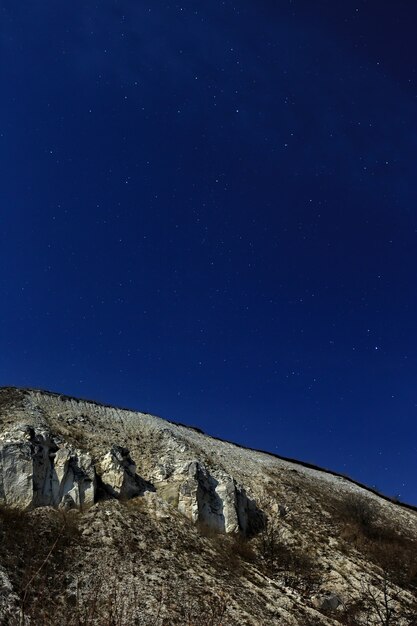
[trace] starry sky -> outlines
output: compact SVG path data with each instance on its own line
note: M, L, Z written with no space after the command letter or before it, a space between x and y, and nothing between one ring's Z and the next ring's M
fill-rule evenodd
M417 302L416 73L415 2L281 0L185 2L166 0L44 0L38 4L0 0L0 195L0 384L38 387L146 411L202 428L211 434L339 471L417 505Z

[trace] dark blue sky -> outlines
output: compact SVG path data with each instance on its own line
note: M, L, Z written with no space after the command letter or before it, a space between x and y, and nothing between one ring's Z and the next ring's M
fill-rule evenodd
M47 0L37 4L0 0L0 156L1 160L0 303L0 384L40 387L144 410L201 427L209 433L337 470L417 505L417 361L416 20L416 2L304 0L198 2Z

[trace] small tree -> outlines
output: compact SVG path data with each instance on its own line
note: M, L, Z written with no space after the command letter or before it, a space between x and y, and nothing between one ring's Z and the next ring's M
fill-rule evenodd
M393 582L390 572L386 569L381 576L370 579L362 580L360 597L351 598L345 604L345 610L340 622L347 626L417 626L417 601L413 599L402 589Z

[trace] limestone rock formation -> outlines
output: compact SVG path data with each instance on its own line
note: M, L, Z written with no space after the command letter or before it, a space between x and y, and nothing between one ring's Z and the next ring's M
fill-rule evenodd
M36 429L31 426L22 427L18 426L14 430L4 433L0 440L0 503L23 509L40 506L57 506L65 500L67 504L71 502L76 506L89 506L94 503L96 477L90 454L57 442L49 431L44 429Z
M31 446L29 442L10 439L7 439L0 448L0 501L10 506L17 506L23 508L29 507L33 502L34 496L33 492L34 488L33 484L34 472Z
M26 425L17 427L2 434L0 440L0 503L23 509L44 506L62 507L68 509L75 507L85 509L104 496L127 500L141 495L154 486L136 473L136 466L128 448L115 444L94 462L90 453L76 448L61 437L54 436L47 426ZM169 493L168 502L175 502L178 510L193 522L197 522L219 532L253 534L262 528L263 518L254 501L248 498L244 489L229 475L223 471L211 474L203 464L196 460L177 464L169 454L161 457L158 469L152 473L161 479L155 483L160 489L162 497ZM180 443L181 452L188 452L188 448Z
M195 460L186 464L176 475L177 480L183 476L183 481L179 485L178 510L194 522L198 522L220 532L233 533L241 532L246 535L250 535L263 527L263 519L262 512L258 510L255 503L249 500L244 489L230 476L223 472L217 473L217 477L209 473L204 465Z
M131 457L128 449L115 445L113 445L110 451L101 458L96 466L96 471L104 487L109 494L117 498L128 499L139 495L145 491L145 484L136 473L136 466Z

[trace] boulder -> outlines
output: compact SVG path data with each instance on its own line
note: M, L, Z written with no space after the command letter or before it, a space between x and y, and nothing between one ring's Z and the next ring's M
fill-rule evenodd
M339 595L334 593L330 592L325 594L312 598L312 602L315 607L320 610L327 611L335 611L343 602Z

